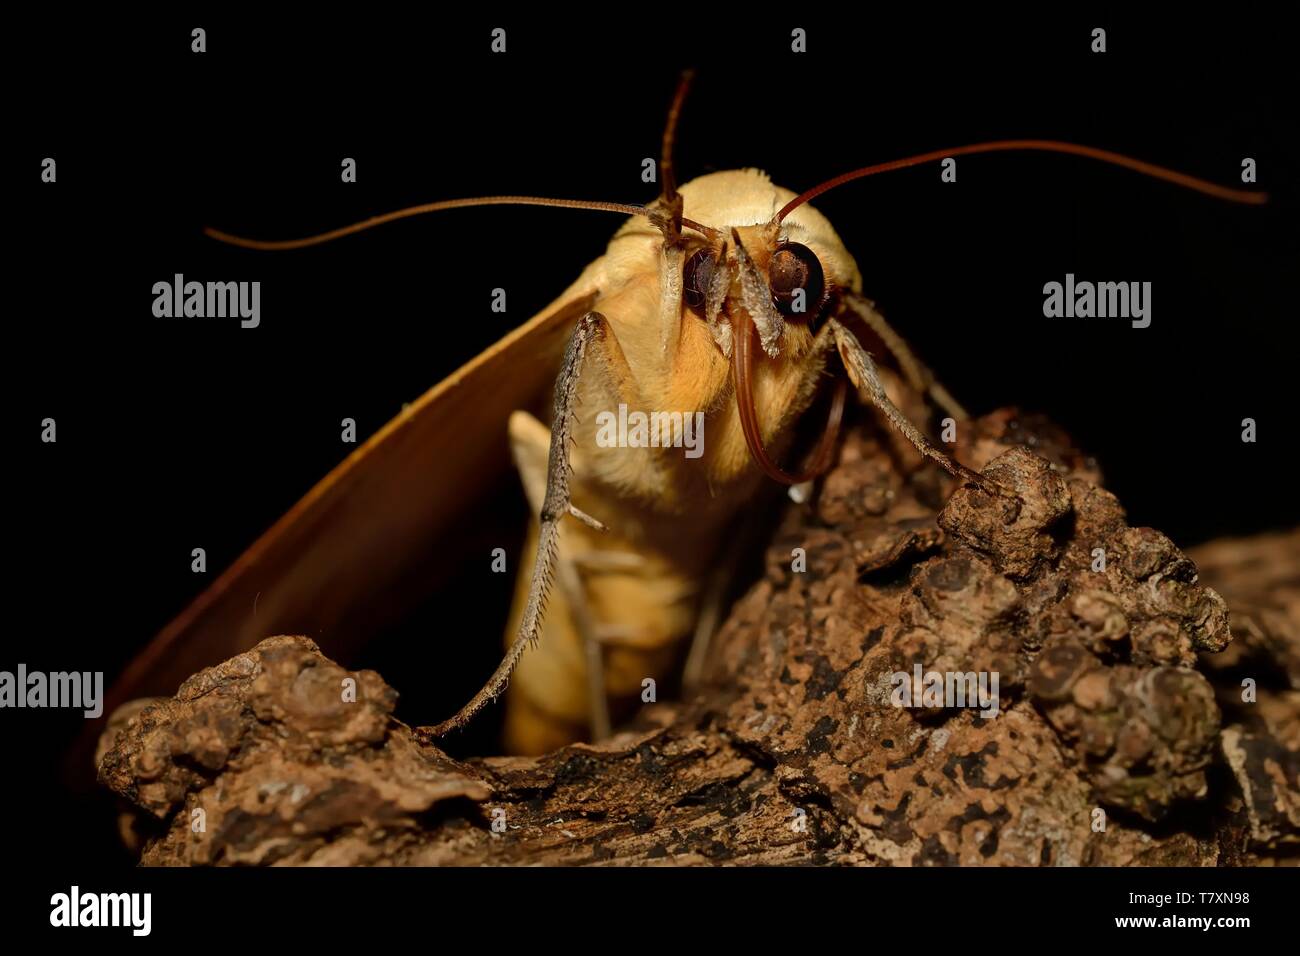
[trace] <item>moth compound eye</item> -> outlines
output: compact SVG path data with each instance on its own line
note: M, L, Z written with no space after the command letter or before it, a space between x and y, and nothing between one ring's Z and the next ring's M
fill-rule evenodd
M807 247L799 243L788 242L781 244L773 255L769 267L769 284L774 303L783 315L794 318L803 317L811 319L820 310L824 289L824 277L821 265L815 254Z
M683 292L686 303L694 310L703 310L709 285L716 265L716 257L711 250L701 249L692 254L686 261L683 278Z

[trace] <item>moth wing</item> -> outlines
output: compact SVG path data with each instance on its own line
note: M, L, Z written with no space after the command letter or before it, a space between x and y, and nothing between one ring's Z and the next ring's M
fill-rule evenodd
M597 293L581 280L566 295L426 392L320 481L131 662L108 694L105 712L134 697L172 693L191 673L247 650L268 636L300 633L314 638L328 655L342 657L365 636L361 623L372 619L375 607L392 610L388 598L410 582L413 567L426 567L441 538L472 510L477 497L492 487L491 478L509 468L508 419L514 409L530 407L553 387L568 337L576 320L593 306Z

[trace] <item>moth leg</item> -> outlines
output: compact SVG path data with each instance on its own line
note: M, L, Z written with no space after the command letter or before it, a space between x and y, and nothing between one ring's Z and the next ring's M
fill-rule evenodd
M753 545L753 531L760 525L749 523L743 523L727 535L727 543L721 558L710 572L701 600L683 672L682 684L688 691L698 687L702 681L710 647L727 609L726 599L743 557Z
M959 421L968 420L970 416L966 411L936 379L930 369L920 361L907 343L887 322L875 308L874 303L864 297L849 293L842 298L845 304L877 335L897 361L904 376L913 389L928 396L942 409Z
M921 454L934 461L955 477L979 487L991 496L1006 497L1008 493L999 488L995 483L938 450L928 440L889 399L872 360L858 339L837 318L831 318L827 324L832 330L837 350L849 376L855 386Z
M540 625L547 644L544 661L522 657L507 693L505 737L509 751L525 753L555 749L548 744L572 733L572 725L585 720L592 739L608 736L609 724L603 643L592 611L583 572L588 570L593 536L571 525L561 529L555 561L559 590L549 595L548 612ZM512 455L536 522L546 496L551 430L530 414L518 410L511 415L508 432ZM583 495L579 463L574 461L575 495ZM580 683L583 693L577 714L573 706L573 688ZM508 629L512 642L519 623L513 619ZM570 514L592 521L571 505ZM537 529L535 522L529 534L536 539Z
M545 494L540 508L537 549L526 603L517 634L498 667L481 690L451 718L423 731L433 736L439 736L464 725L480 710L503 692L515 667L526 648L538 643L545 604L556 571L560 520L571 514L596 527L604 527L573 506L570 500L571 461L570 454L578 395L579 377L589 350L595 347L609 363L625 362L620 350L600 347L612 341L607 322L598 312L588 312L578 321L568 345L556 385ZM616 375L621 369L606 369Z
M586 666L588 707L592 740L600 740L608 737L612 731L606 690L604 652L602 644L596 634L596 628L587 602L584 595L581 579L573 562L561 556L556 563L560 578L567 595L571 615L582 641Z

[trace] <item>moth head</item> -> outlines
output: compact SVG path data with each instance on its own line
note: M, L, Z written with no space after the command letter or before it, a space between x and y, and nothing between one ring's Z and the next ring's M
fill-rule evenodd
M681 186L685 215L708 230L697 237L684 237L680 282L682 321L705 321L724 356L729 357L740 329L754 327L763 351L772 359L791 349L804 350L833 309L835 299L842 290L860 291L861 280L856 265L826 218L806 204L784 222L776 222L775 213L796 194L773 185L764 174L756 170L739 170L707 175ZM665 276L664 290L671 295L677 284Z
M815 340L828 317L836 312L843 292L861 292L859 269L828 221L805 203L783 222L777 215L796 195L772 184L765 174L751 169L710 174L680 187L682 232L662 229L660 290L664 331L691 334L689 324L697 324L696 336L705 328L728 365L739 419L750 454L764 471L781 481L804 480L777 467L765 449L810 399L822 358L812 354ZM832 423L815 458L828 461L844 400L840 391L832 412Z

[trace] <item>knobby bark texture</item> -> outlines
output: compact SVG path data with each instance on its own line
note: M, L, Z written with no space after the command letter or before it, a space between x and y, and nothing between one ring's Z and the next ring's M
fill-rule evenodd
M442 864L1243 865L1296 862L1300 812L1300 532L1213 543L1188 557L1158 530L1131 527L1090 463L1051 425L1003 410L966 425L958 441L964 460L1015 494L1002 497L953 484L887 435L865 426L848 434L837 464L807 504L791 505L766 554L766 573L734 607L710 649L707 683L682 702L647 704L631 728L598 745L573 745L539 758L501 757L456 761L391 715L398 695L376 672L347 672L303 637L279 636L189 679L173 698L133 703L115 714L98 753L100 779L124 801L123 832L150 865ZM902 706L918 666L922 673L997 675L997 706Z

